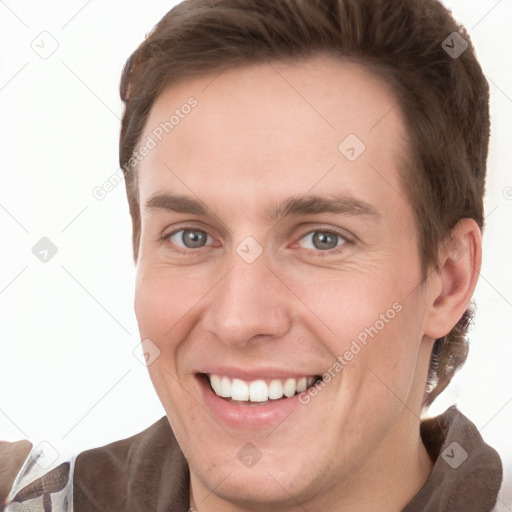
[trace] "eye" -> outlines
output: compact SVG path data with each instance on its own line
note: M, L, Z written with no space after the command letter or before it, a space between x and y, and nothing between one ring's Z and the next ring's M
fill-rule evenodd
M328 251L345 244L347 241L344 237L339 234L329 231L316 230L308 233L301 238L300 242L303 248L324 251Z
M183 247L189 249L193 249L200 248L206 245L210 245L213 240L206 232L198 229L183 229L173 232L165 237L173 244L179 247Z

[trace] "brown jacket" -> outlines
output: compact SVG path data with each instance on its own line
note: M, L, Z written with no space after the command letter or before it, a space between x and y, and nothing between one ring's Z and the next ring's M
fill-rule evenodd
M31 479L31 474L41 463L27 440L14 443L0 442L0 510L9 503L5 510L9 512L35 511L48 512L187 512L189 508L189 472L187 463L172 432L167 418L163 417L147 429L132 437L80 453L73 460L56 463L45 471L39 469ZM496 451L484 443L476 427L453 406L441 416L423 421L421 425L421 437L435 465L425 485L402 512L489 512L494 509L502 477L501 461Z

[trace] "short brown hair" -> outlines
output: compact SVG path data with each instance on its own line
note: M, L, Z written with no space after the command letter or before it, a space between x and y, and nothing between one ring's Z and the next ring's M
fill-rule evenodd
M186 0L167 13L127 61L123 74L120 89L125 106L120 139L120 165L124 171L133 229L133 256L137 261L140 238L140 220L136 168L130 162L153 104L164 88L177 80L237 66L280 60L293 60L321 54L354 61L366 65L393 86L405 117L410 145L409 166L402 171L402 180L415 214L419 235L419 248L424 278L429 270L438 268L438 249L461 218L472 218L483 229L483 199L489 135L489 88L466 30L456 23L448 10L435 0ZM453 375L464 364L468 349L466 334L472 316L469 308L450 333L436 341L433 349L424 404L429 405L449 383ZM449 52L456 44L469 45L459 56Z

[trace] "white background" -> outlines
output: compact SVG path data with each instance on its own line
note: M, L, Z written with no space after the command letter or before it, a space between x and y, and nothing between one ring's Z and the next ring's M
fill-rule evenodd
M130 217L122 181L100 201L93 196L93 189L120 175L118 164L118 139L122 106L117 89L124 61L175 1L28 1L0 0L0 167L1 171L0 208L1 249L0 254L0 438L10 440L28 438L36 443L45 439L61 450L81 450L132 435L150 425L164 414L144 367L132 352L140 340L133 310L134 268L132 260ZM477 321L471 332L471 349L468 363L430 410L435 415L454 403L476 424L487 442L499 449L510 477L512 473L512 328L511 220L512 216L512 159L509 148L512 131L512 68L510 64L512 9L511 0L446 0L456 18L468 28L491 86L492 132L486 201L487 226L484 236L484 264L475 297L478 306ZM44 236L57 245L58 253L45 264L35 257L31 248ZM512 510L512 492L504 496L503 510ZM58 46L55 52L44 60L34 49L42 53Z

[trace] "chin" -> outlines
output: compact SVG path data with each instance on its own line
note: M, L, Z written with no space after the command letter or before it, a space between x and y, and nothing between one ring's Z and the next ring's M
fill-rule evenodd
M274 464L270 464L258 467L240 469L233 464L231 466L213 467L196 475L206 489L215 490L215 494L219 497L242 508L250 510L261 511L279 510L285 507L294 506L305 501L305 496L307 492L307 483L302 480L303 476L299 475L300 468L295 466L278 466ZM201 497L196 501L196 505L201 509ZM207 497L203 503L207 505Z

